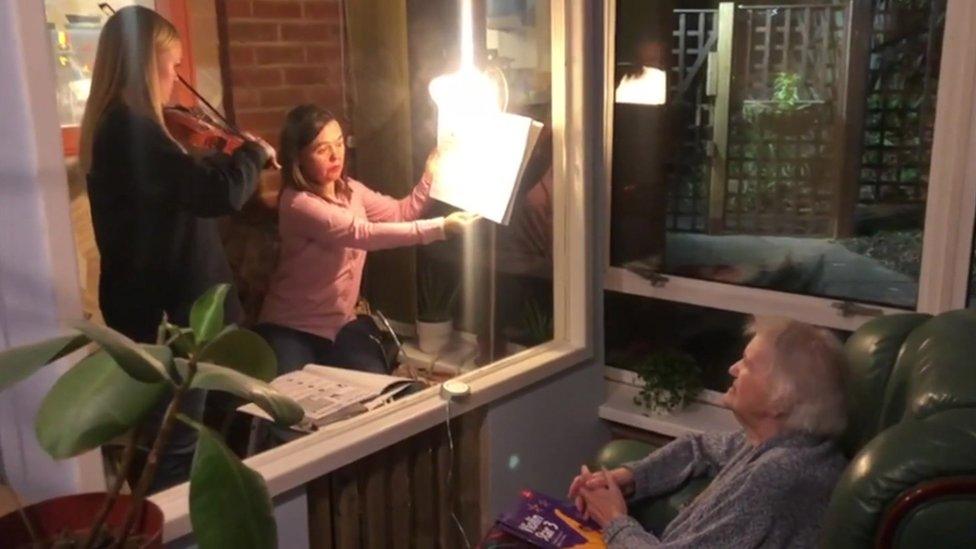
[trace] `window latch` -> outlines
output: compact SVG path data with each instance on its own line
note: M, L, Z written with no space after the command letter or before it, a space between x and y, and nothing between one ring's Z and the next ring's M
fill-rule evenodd
M847 318L857 316L863 316L874 317L883 316L884 312L882 309L873 307L868 307L849 301L836 301L831 303L831 306L836 309L841 316Z

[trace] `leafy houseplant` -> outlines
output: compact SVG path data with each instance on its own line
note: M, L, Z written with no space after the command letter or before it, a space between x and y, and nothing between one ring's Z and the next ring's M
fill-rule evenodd
M453 327L453 313L458 293L458 283L444 279L447 277L439 276L432 265L427 264L419 279L418 292L418 309L417 330L420 349L424 352L430 354L436 354L449 342Z
M164 318L160 325L156 344L139 344L111 329L81 320L71 325L75 333L0 352L0 390L92 342L99 348L65 372L43 398L34 426L40 445L55 459L68 458L99 447L122 435L128 435L120 473L104 497L95 519L60 547L125 546L132 543L132 528L145 510L144 501L175 422L180 420L198 431L198 440L190 475L190 517L199 547L274 547L277 534L269 495L263 477L243 464L212 430L177 412L188 389L225 391L259 406L281 425L292 425L303 418L302 407L267 384L276 375L277 365L272 349L256 334L232 325L224 327L223 306L229 286L219 285L206 292L192 306L189 329L172 325ZM166 403L166 410L142 470L118 528L112 531L109 515L119 515L119 492L133 461L138 434L153 409ZM27 532L51 531L42 524L30 524L30 513L21 512L19 518L8 515L4 520L22 520ZM52 540L34 539L32 547L48 547Z
M634 362L632 368L642 380L643 384L639 393L634 399L635 404L641 405L653 412L669 412L685 406L702 390L701 371L694 358L686 354L674 351L663 351L644 356Z

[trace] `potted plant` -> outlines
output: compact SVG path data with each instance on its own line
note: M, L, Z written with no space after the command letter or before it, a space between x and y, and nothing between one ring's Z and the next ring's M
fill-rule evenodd
M671 350L652 353L639 358L632 364L632 368L640 378L643 384L638 395L634 399L635 404L642 405L650 411L660 413L668 413L684 407L702 390L701 372L694 358L684 353Z
M181 400L190 388L227 392L258 405L281 425L292 425L303 418L302 407L267 384L276 375L277 365L272 349L256 334L233 325L224 327L223 305L229 286L220 284L207 292L192 306L189 328L175 326L162 319L156 344L139 344L111 329L85 321L73 322L70 334L0 352L0 391L53 362L93 343L91 353L62 374L43 399L34 426L40 444L55 460L75 456L122 436L128 437L119 474L106 493L85 494L44 501L0 518L0 535L5 547L79 547L138 546L161 547L162 514L145 499L163 449L177 420L197 429L198 439L190 475L190 517L199 547L273 547L276 542L276 527L270 498L263 477L243 464L212 430L178 413ZM151 410L165 404L167 408L131 497L118 494L135 455L137 437Z
M428 354L435 355L441 351L450 340L453 332L453 313L458 293L458 284L438 275L433 266L428 263L422 271L419 278L417 327L418 343L421 351Z

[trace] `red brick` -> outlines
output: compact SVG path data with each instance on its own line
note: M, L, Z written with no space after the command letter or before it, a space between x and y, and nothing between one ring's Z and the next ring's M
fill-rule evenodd
M248 46L236 44L233 44L228 47L229 60L231 67L239 67L254 64L255 60L254 48Z
M241 87L234 87L232 92L234 105L236 109L244 109L257 107L261 105L261 94L258 89Z
M253 13L254 17L283 19L290 18L301 18L302 14L302 7L299 2L292 0L279 1L267 0L254 0L253 5Z
M338 45L305 45L306 58L309 63L317 64L322 63L332 63L339 64L340 60L341 51Z
M233 67L231 70L231 81L234 86L251 87L256 86L269 87L281 85L282 81L281 69L273 68L243 67L244 68Z
M341 91L337 82L335 86L331 85L309 86L305 88L305 101L312 103L328 108L336 109L341 106Z
M330 20L339 21L339 3L334 1L306 1L304 3L304 18L312 20Z
M289 64L300 64L305 62L305 53L303 47L293 45L281 46L263 45L255 48L256 60L257 64L262 65Z
M251 4L251 0L225 0L224 4L225 6L225 13L228 20L235 18L250 17L252 13Z
M324 41L338 37L338 26L334 24L324 23L283 23L281 26L281 36L284 41Z
M290 85L320 84L329 82L334 72L331 66L320 65L314 66L310 66L290 68L284 68L285 78L285 82Z
M283 88L264 89L260 91L261 101L261 105L265 107L285 107L290 108L305 102L305 93L303 89L299 87L285 87Z
M262 42L277 41L279 37L279 31L278 24L266 22L240 21L228 21L228 37L231 42Z
M238 111L236 117L237 124L243 131L260 132L268 132L269 135L273 135L281 126L285 117L286 111L282 109L275 109L271 110L246 110Z

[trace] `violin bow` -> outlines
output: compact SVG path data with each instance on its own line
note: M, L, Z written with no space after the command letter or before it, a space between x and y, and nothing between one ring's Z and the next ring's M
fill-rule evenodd
M176 76L179 81L187 89L209 109L226 127L230 131L240 137L244 138L243 133L233 124L228 121L220 112L177 72ZM117 12L108 2L100 2L97 7L104 13L111 16Z

